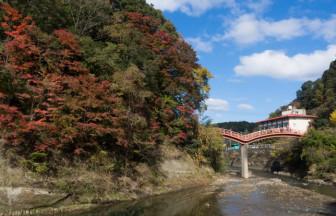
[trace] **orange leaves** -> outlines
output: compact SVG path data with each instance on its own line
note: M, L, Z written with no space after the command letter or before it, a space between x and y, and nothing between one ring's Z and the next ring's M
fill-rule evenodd
M63 46L62 49L57 51L56 53L59 57L59 62L57 63L63 73L67 73L70 75L77 75L81 74L88 73L88 70L84 67L78 59L80 55L80 47L78 43L78 42L73 34L63 29L59 30L54 31L54 34L61 45Z
M14 145L21 142L22 138L17 134L17 129L21 126L19 125L25 122L24 115L19 111L17 107L15 107L0 103L0 124L1 132L2 132L4 136L2 138L6 140L11 141Z
M35 109L34 111L34 115L37 116L42 117L46 116L49 112L48 113L49 110Z
M34 149L34 152L48 152L50 150L57 148L57 147L59 144L59 143L56 139L52 138L50 138L46 140L41 141L43 142L41 143L37 143Z
M10 114L13 115L17 115L19 114L18 109L17 107L13 107L8 105L2 104L0 104L0 113Z
M16 9L12 8L9 4L5 3L0 3L0 9L4 10L6 12L6 16L4 16L4 20L7 22L12 21L16 21L20 19L21 19L21 15L20 14Z
M64 30L55 31L54 36L46 36L35 26L30 17L23 18L16 10L5 4L1 4L1 8L6 16L2 25L9 40L5 41L4 51L8 59L5 66L10 72L13 78L13 84L19 91L13 92L15 104L11 107L0 103L0 124L8 134L7 139L8 146L15 143L16 148L25 148L25 152L31 150L46 151L51 145L53 149L56 144L62 146L62 142L53 142L55 145L51 144L50 140L70 141L76 137L67 138L59 137L63 126L57 125L55 120L65 113L66 107L64 106L66 98L72 95L67 95L68 85L67 81L72 80L76 80L75 76L84 73L89 81L85 87L85 91L76 106L80 107L88 97L85 93L89 93L91 86L97 81L88 74L88 70L81 65L79 46L75 38L71 33ZM56 40L61 46L57 47L49 45ZM25 145L30 142L30 146ZM81 109L85 111L86 107Z
M173 46L174 39L171 35L164 31L160 30L157 30L153 35L155 42L156 46L161 48L169 48Z
M26 38L22 36L24 36L27 30L31 30L35 26L33 25L31 17L28 17L22 18L22 16L17 10L13 8L8 4L4 3L0 3L0 9L4 11L4 15L5 14L3 18L4 22L1 23L1 27L3 27L5 31L5 34L13 38L17 38L19 40L23 42ZM24 48L22 44L20 48Z
M129 21L135 25L135 27L139 28L141 31L146 32L150 32L152 33L156 31L160 25L161 21L161 20L158 19L151 16L144 15L140 13L136 12L127 12L126 15Z
M35 151L42 152L43 152L47 151L48 147L48 145L46 144L40 144L35 147Z
M83 73L87 73L88 71L87 69L83 67L83 66L79 61L75 61L64 59L61 58L59 64L58 62L58 66L61 70L61 72L71 75L78 75Z
M192 107L185 105L180 106L182 105L176 107L176 108L180 113L185 114L189 114L189 115L193 113L194 111L194 109Z
M5 29L5 33L9 39L4 45L5 49L4 51L7 56L9 56L8 62L6 62L6 67L15 73L22 74L28 77L27 73L39 75L39 76L44 74L46 69L53 70L58 69L59 72L71 74L73 75L87 73L87 69L83 67L80 61L80 47L74 35L66 30L56 30L53 35L53 37L46 37L42 40L38 39L40 33L42 34L32 21L30 17L23 18L18 11L3 3L1 8L5 13L5 21L0 25ZM52 49L48 46L51 42L57 40L61 46L58 50ZM42 65L42 63L46 64L48 65Z
M20 76L21 79L28 80L33 79L33 78L32 74L26 73L22 74Z
M0 24L2 28L6 31L8 31L11 27L11 25L23 18L22 17L21 14L15 9L10 6L9 4L5 3L0 3L0 9L4 11L5 13L3 20L5 21Z
M34 43L30 33L36 28L30 17L23 18L21 14L16 10L8 5L4 3L0 3L0 9L4 11L4 20L1 24L5 31L5 33L9 39L4 46L4 53L8 56L8 60L5 62L8 69L16 73L20 73L29 71L33 69L35 65L35 61L40 57L41 51Z
M73 53L78 54L80 53L80 47L74 35L71 33L63 29L58 30L54 31L54 34L63 46L67 49L71 50Z
M91 123L82 123L80 122L77 124L79 129L82 133L86 133L86 135L97 136L95 135L101 136L112 133L114 131L110 128L104 127L102 124L90 122Z
M129 154L129 158L139 158L151 154L147 147L168 140L180 145L190 141L194 123L193 113L200 97L193 78L193 69L196 64L192 51L172 30L164 27L164 20L155 18L138 13L118 12L120 19L110 21L113 31L117 31L118 39L113 40L107 34L102 38L95 38L90 42L90 46L85 46L85 57L81 56L81 47L75 35L64 29L57 30L50 34L42 32L29 17L24 17L8 5L2 4L1 8L6 16L1 25L6 31L2 38L6 37L3 56L8 57L7 61L0 59L1 66L5 64L5 70L10 76L10 90L5 89L3 94L0 93L0 131L6 131L7 146L27 155L35 151L42 151L52 155L55 149L63 156L72 157L76 156L85 157L99 149L105 149L116 155ZM96 71L92 73L84 66L83 62ZM113 28L114 24L121 28ZM103 30L109 26L102 26Z
M16 93L18 94L14 94L19 98L17 99L24 100L32 98L30 97L32 96L26 93Z

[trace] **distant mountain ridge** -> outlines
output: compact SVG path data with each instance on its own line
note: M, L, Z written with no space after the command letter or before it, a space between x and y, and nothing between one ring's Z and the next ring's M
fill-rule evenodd
M241 121L233 122L232 121L230 122L216 123L215 126L225 129L229 129L238 132L251 132L255 130L258 124L245 121Z

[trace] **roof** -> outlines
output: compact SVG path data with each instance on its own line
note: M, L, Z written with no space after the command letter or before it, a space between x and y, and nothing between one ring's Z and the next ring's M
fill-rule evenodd
M306 118L313 119L318 117L311 115L294 114L287 114L289 115L280 116L272 118L266 119L261 121L255 122L257 123L261 123L271 121L282 119L291 118Z

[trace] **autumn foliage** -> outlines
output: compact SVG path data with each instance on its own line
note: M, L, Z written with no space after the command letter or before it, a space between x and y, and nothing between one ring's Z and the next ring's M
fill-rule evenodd
M199 67L195 54L187 43L178 36L171 25L161 18L135 11L118 9L110 17L110 23L103 21L105 26L93 34L80 38L66 29L55 29L47 33L42 31L40 27L44 28L43 19L39 19L39 23L35 23L32 17L25 16L8 4L0 3L1 26L0 31L3 47L0 51L0 137L3 141L5 152L14 152L24 158L29 158L31 154L38 152L47 154L46 161L52 166L63 160L87 159L101 150L108 152L110 157L125 164L129 161L138 161L150 163L159 158L158 144L171 143L182 147L192 145L197 137L198 120L195 111L202 109L204 100L207 96L209 72ZM53 26L48 23L48 30ZM99 26L101 22L94 25Z
M109 81L100 81L89 73L87 69L80 63L80 52L79 45L74 35L65 30L56 30L53 35L44 35L28 17L24 18L15 10L6 4L2 4L1 9L5 11L6 16L1 24L7 37L4 47L1 69L10 79L11 90L1 88L0 121L2 136L5 141L6 148L14 148L18 151L28 154L35 151L51 152L55 150L72 155L78 155L85 154L92 150L102 137L113 137L115 145L126 146L126 142L122 141L123 133L118 127L123 114L115 109L118 100L111 90Z

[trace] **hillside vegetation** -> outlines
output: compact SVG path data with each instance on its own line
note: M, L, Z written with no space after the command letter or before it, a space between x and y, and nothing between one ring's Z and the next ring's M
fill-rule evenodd
M277 154L280 158L285 158L284 164L290 171L303 173L312 177L317 177L332 181L336 183L336 112L336 61L333 61L330 65L329 69L324 72L321 78L314 81L309 81L305 82L297 93L297 97L291 104L300 108L306 108L308 113L316 115L317 119L314 121L313 128L308 132L304 138L295 143L291 149L287 149ZM271 114L271 116L279 115L282 108Z
M71 193L78 187L97 192L90 180L95 178L107 185L112 183L114 188L125 189L119 185L120 176L130 177L134 180L142 179L139 166L150 168L149 174L144 177L153 183L158 184L161 178L158 164L165 159L164 149L177 148L182 152L186 152L201 165L211 165L217 170L221 170L218 166L221 162L210 158L222 150L217 141L205 141L200 135L207 127L200 127L197 114L205 109L204 101L207 97L209 90L208 80L211 76L210 72L198 64L195 52L176 31L174 26L157 10L142 0L72 0L68 1L58 0L10 0L0 3L0 151L7 164L12 167L18 167L45 177L65 178L63 182L53 182L51 185ZM86 177L80 178L75 176L81 169ZM81 167L75 171L71 171L70 167ZM91 173L98 172L98 177Z
M229 129L234 131L243 133L246 132L252 132L257 128L257 124L256 123L252 123L245 121L241 121L237 122L229 122L217 123L214 125L220 128Z

